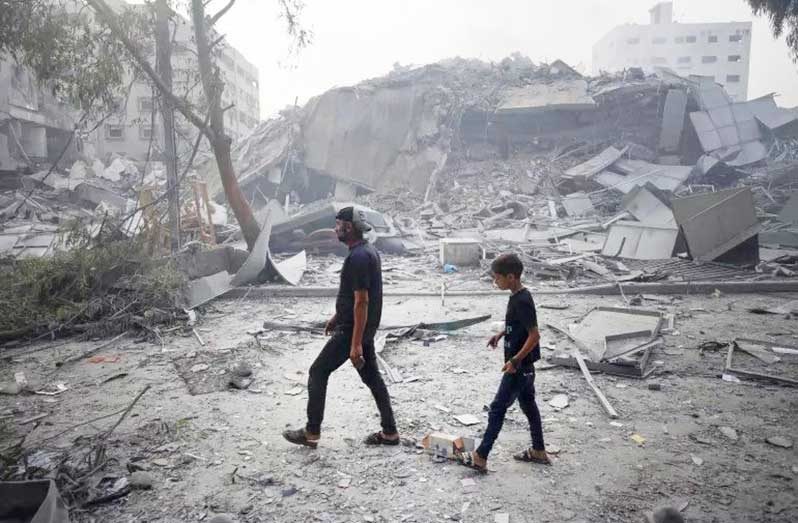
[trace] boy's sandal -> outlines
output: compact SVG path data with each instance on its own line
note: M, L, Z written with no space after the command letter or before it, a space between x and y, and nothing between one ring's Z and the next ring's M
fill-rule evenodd
M456 461L461 465L466 467L477 471L482 474L486 474L488 471L487 467L479 465L475 462L474 457L472 452L459 452L455 454Z
M400 438L392 439L385 438L382 432L376 432L369 435L363 440L364 444L369 445L376 446L378 445L395 446L400 444Z
M545 451L542 451L542 457L536 454L534 450L529 448L519 453L514 454L514 459L518 461L525 462L541 464L546 465L553 465L548 455Z
M318 441L314 440L309 440L306 433L305 429L297 429L295 430L285 430L282 434L285 439L293 444L306 446L315 449L318 445Z

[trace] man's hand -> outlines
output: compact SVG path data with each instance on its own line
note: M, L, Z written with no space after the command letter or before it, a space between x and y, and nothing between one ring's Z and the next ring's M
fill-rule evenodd
M515 374L517 370L513 359L510 359L510 360L506 362L502 368L502 372L506 374Z
M337 317L338 316L334 315L326 322L324 332L324 334L330 336L335 329L337 324Z
M504 332L496 334L490 338L487 344L487 346L492 347L490 348L495 349L497 347L498 343L504 335Z
M354 342L351 346L349 358L355 368L359 370L365 365L365 361L363 355L363 349L362 344L354 344Z

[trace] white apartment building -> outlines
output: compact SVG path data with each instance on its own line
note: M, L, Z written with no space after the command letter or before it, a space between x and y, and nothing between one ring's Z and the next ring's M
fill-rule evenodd
M593 46L593 73L614 72L638 66L647 72L652 72L655 67L666 67L683 76L696 75L712 77L717 83L722 84L734 101L747 101L750 64L751 32L752 23L748 22L682 24L673 21L673 2L661 2L650 10L651 23L647 25L627 24L614 28Z
M144 161L149 153L152 159L159 158L163 142L162 120L156 106L153 114L154 92L146 77L134 82L128 96L119 102L120 110L99 128L93 141L95 147L94 154L104 161L115 152L136 161ZM235 141L248 135L260 122L258 69L233 47L222 43L216 61L220 69L225 86L222 98L222 107L234 106L225 112L225 131ZM173 79L173 92L179 96L185 96L199 107L205 107L204 94L200 83L196 54L196 46L192 43L193 31L191 22L178 15L172 57ZM178 153L190 151L197 136L197 129L175 110ZM120 1L110 3L116 7L123 5Z

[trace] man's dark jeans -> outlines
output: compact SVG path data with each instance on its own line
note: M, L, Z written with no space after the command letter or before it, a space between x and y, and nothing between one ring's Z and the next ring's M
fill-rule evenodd
M521 408L529 422L533 449L538 450L545 450L540 413L535 401L534 369L525 373L519 370L514 374L504 374L495 397L490 406L488 420L488 425L477 452L482 457L486 459L490 452L496 439L502 428L507 409L518 399Z
M310 368L308 382L309 398L307 408L308 420L305 431L316 434L320 433L324 413L328 380L330 375L344 363L348 363L351 346L352 330L348 329L336 329ZM386 434L395 434L397 431L387 388L379 372L374 345L374 332L365 332L363 342L363 353L365 364L358 372L362 380L369 388L376 402L381 418L382 431Z

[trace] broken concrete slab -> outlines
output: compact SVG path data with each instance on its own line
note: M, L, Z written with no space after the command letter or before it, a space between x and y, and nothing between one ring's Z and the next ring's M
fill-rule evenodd
M519 87L512 88L507 91L502 102L496 110L497 115L514 114L528 114L554 110L565 111L587 111L594 110L597 104L589 94L587 81L581 78L565 79L547 83L535 83Z
M609 147L598 155L583 163L569 169L564 173L564 177L574 179L588 179L599 173L620 159L627 150L626 146L620 150L613 147Z
M673 199L671 203L676 220L684 236L691 257L695 260L706 261L717 260L759 233L761 227L756 216L751 188L740 188ZM733 253L735 263L758 263L758 245L754 245L752 249Z
M269 253L268 261L271 266L278 277L290 285L294 286L298 285L304 273L307 269L307 260L306 253L304 250L281 262L274 262Z
M778 216L779 222L794 224L798 224L798 192L791 194L789 199L782 208Z
M562 204L565 209L568 216L579 217L596 214L596 210L589 197L585 192L580 191L566 195L561 201Z
M798 136L798 112L778 107L775 101L774 94L770 94L759 98L747 101L747 104L756 119L759 123L778 136L781 137Z
M670 89L667 94L663 111L662 124L659 142L659 150L665 153L674 153L679 151L686 114L688 98L687 94L684 90L678 89Z
M594 177L595 181L607 188L617 190L625 194L629 192L635 187L651 183L656 187L662 190L674 192L686 182L693 168L688 166L654 164L638 160L620 160Z
M647 343L653 340L658 334L664 318L660 312L626 308L600 307L590 311L577 323L570 326L569 330L571 335L582 343L589 351L590 360L596 362L612 359L628 353L630 349Z
M480 266L480 261L483 257L483 249L480 241L475 239L463 238L447 238L439 240L439 260L442 266L449 265L454 265L455 267L466 266Z

